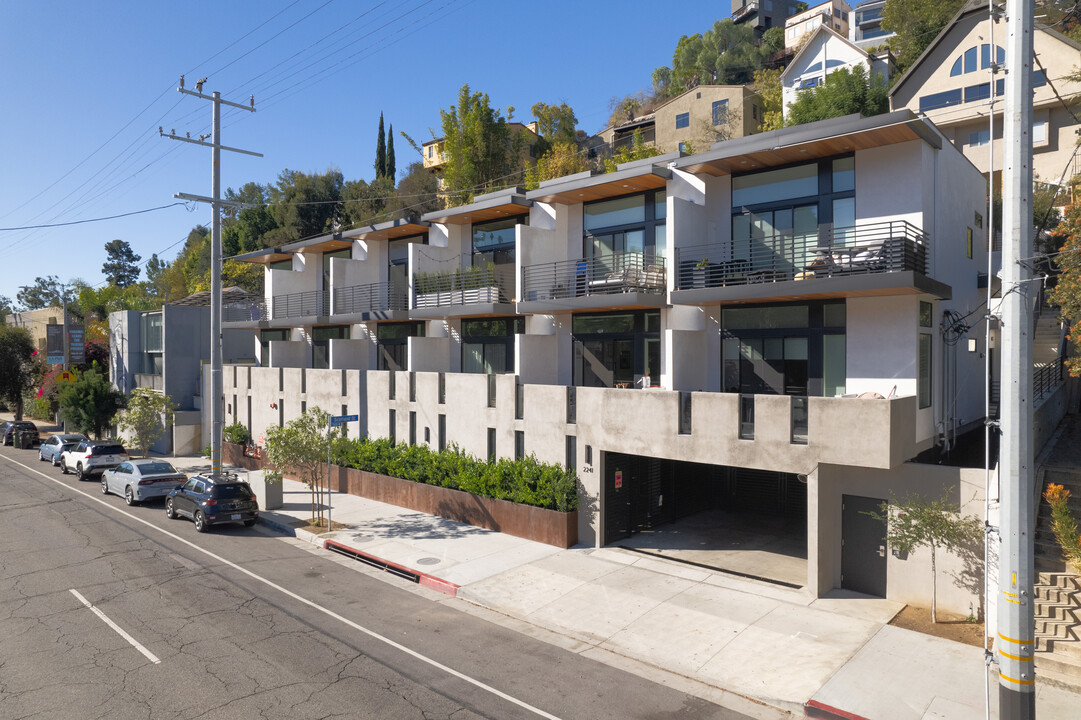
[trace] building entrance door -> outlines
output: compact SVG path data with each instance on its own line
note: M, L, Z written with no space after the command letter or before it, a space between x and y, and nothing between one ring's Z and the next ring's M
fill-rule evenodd
M867 512L879 512L883 501L879 499L860 496L842 495L842 539L841 588L881 597L886 597L887 566L886 529L885 522L870 516Z

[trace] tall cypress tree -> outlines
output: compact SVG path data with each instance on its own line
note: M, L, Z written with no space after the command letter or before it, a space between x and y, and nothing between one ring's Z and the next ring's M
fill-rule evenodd
M393 126L391 123L387 137L386 161L385 168L385 176L389 178L393 183L396 176L396 163L393 136Z
M379 121L375 165L376 178L382 177L385 173L387 156L384 129L384 121L382 112L381 111Z

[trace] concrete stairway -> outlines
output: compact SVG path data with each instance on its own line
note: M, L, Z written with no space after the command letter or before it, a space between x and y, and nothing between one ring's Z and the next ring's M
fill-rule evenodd
M1067 687L1081 693L1081 578L1073 574L1040 572L1035 589L1035 662L1038 676L1045 682Z
M1062 329L1058 308L1043 307L1039 313L1033 337L1033 364L1039 366L1053 361L1058 358Z

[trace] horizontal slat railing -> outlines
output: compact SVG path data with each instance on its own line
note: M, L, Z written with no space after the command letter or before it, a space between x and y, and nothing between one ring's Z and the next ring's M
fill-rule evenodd
M223 304L223 322L265 321L270 319L269 313L266 303L262 300L257 301L243 302L234 302Z
M798 234L790 231L747 240L677 248L677 288L682 289L736 285L861 274L913 271L929 275L930 237L907 221L890 221L842 228L822 228L817 232Z
M274 296L272 300L272 319L329 315L329 297L321 290L314 290Z
M408 309L408 292L403 288L387 283L373 283L334 289L334 301L332 309L334 314L341 314L365 312L373 312Z
M547 263L528 266L523 269L523 300L546 300L628 292L641 292L663 294L667 287L665 258L641 253L623 252L588 259Z

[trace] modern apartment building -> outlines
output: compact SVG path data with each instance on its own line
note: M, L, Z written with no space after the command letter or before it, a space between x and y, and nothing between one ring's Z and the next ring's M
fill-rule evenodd
M969 0L921 56L890 89L891 105L894 109L907 108L929 118L965 155L986 176L991 164L990 150L994 148L994 165L997 187L1003 165L1002 146L1002 117L1005 64L1005 24L990 21L986 3ZM1033 41L1036 63L1032 70L1033 100L1033 170L1039 181L1057 183L1072 176L1077 170L1070 161L1081 125L1074 119L1075 111L1065 105L1081 91L1081 84L1069 78L1077 69L1081 45L1051 28L1036 24ZM989 119L993 108L994 114L994 135L992 139Z
M796 0L732 0L731 9L731 19L736 24L747 24L755 30L756 36L760 36L766 30L774 26L783 27L786 18L796 13L801 3Z
M592 547L624 542L708 511L736 512L787 533L782 581L820 595L840 587L903 600L926 601L926 565L884 551L882 526L862 514L896 492L941 493L944 484L975 513L982 498L983 473L909 462L983 423L983 337L968 335L956 319L980 317L980 271L986 268L985 193L980 173L929 123L904 110L869 118L851 116L720 142L694 156L675 153L621 166L616 173L561 177L529 192L511 189L415 220L386 223L241 257L266 264L266 302L227 308L225 327L259 333L259 367L226 366L224 396L255 436L315 405L336 414L360 414L362 433L441 448L453 443L480 458L529 455L575 467L580 480L579 538ZM980 591L940 586L939 607L967 610ZM953 557L938 564L948 572L962 563Z
M882 17L885 5L885 0L867 0L857 3L853 13L853 19L850 25L850 38L855 44L864 49L884 46L895 33L882 29Z

